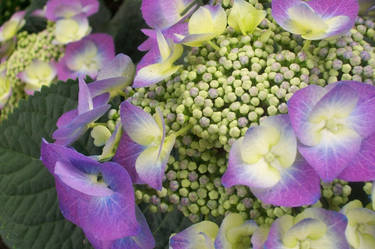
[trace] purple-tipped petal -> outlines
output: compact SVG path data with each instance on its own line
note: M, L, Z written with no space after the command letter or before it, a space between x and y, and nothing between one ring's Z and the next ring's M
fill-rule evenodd
M45 15L47 19L51 21L55 21L61 18L69 18L81 14L83 14L87 17L97 12L99 8L99 2L96 0L74 0L70 1L56 0L49 0L46 5L46 11Z
M192 7L185 15L180 15L188 6L194 2L193 0L143 0L141 9L142 11L143 17L149 26L155 29L162 30L172 26L177 23L181 21L190 14L196 7Z
M359 153L351 160L346 168L342 172L337 178L347 181L354 182L360 182L371 181L375 180L375 133L369 137L362 141L361 147Z
M90 16L98 12L99 8L99 1L97 0L80 0L81 3L83 8L82 9L84 13L88 16Z
M80 115L93 109L93 103L91 94L89 88L83 78L84 77L80 77L79 80L79 85L78 102L78 106L77 111L78 109L78 115Z
M125 100L120 107L120 115L124 130L134 142L144 146L147 146L157 139L161 140L163 132L161 127L159 126L151 115L140 108L131 104Z
M138 184L143 184L138 175L135 168L135 163L137 159L140 154L145 148L144 146L138 144L131 140L131 139L127 134L125 131L122 136L115 155L113 159L114 162L116 162L124 167L128 172L132 179L133 183Z
M251 238L251 241L253 249L264 249L264 244L267 239L270 228L270 227L263 225L262 225L255 230Z
M303 38L311 40L323 39L329 37L343 34L349 31L353 26L358 13L359 7L358 2L354 0L338 0L334 1L314 0L309 1L293 0L272 0L272 14L277 23L285 29L293 33L302 35Z
M92 96L97 96L101 94L109 92L114 89L116 89L122 86L124 83L126 79L122 77L113 77L115 78L110 78L106 79L98 80L87 85L89 86L90 92Z
M122 238L117 240L111 241L103 241L97 240L94 236L90 234L86 234L86 236L95 249L153 249L155 246L155 241L146 220L143 214L140 209L136 205L136 217L141 226L139 233L135 235Z
M151 146L146 148L138 157L136 161L136 170L141 180L153 188L160 191L162 188L162 182L166 165L168 161L171 151L175 143L175 136L171 135L165 139L164 143L162 143L162 148L160 152L160 146Z
M300 157L295 162L293 166L283 172L279 183L271 188L267 188L263 189L259 188L250 188L254 195L264 203L280 206L294 207L313 204L320 199L320 177L315 173L314 169L309 166L305 160Z
M69 145L79 138L88 129L87 125L92 122L94 122L106 113L111 106L109 105L103 105L99 107L87 112L77 116L68 124L60 127L54 132L52 136L56 141L56 143L63 145Z

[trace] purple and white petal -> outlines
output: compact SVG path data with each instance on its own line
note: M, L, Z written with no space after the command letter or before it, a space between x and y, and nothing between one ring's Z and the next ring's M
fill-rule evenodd
M120 109L120 115L124 130L134 142L144 146L148 146L156 140L160 142L162 138L163 132L152 116L138 107L133 105L127 101L126 101L121 104Z
M359 153L357 153L355 157L351 160L346 168L342 172L338 177L340 179L351 182L360 182L371 181L375 180L375 133L362 141Z
M274 186L270 188L256 188L252 187L250 188L253 194L264 203L280 206L295 207L314 204L320 197L320 178L315 172L313 168L311 168L303 158L299 157L290 168L282 172L280 181Z

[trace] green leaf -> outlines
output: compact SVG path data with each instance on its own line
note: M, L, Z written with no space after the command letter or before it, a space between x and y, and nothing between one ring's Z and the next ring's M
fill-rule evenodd
M65 220L61 214L59 208L53 179L39 159L41 138L43 137L52 142L51 135L56 128L56 122L61 114L76 107L77 103L76 99L78 90L76 81L69 81L65 83L60 83L49 88L43 88L41 93L37 93L26 101L22 101L19 106L9 118L0 124L0 235L6 244L13 249L85 249L90 247L81 230L71 223Z

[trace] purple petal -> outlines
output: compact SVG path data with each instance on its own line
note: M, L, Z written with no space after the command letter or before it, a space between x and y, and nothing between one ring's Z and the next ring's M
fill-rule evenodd
M144 216L140 209L136 205L136 217L141 226L139 233L134 236L125 237L114 241L103 241L97 240L94 236L90 234L86 234L86 236L92 245L97 249L106 249L104 248L111 249L153 249L155 246L155 241Z
M362 142L361 147L359 152L351 161L338 177L340 179L347 181L354 182L358 182L371 181L375 180L375 133L363 141Z
M121 139L119 144L115 155L113 159L113 161L118 163L124 167L132 178L133 183L138 184L143 184L138 175L135 168L135 163L140 153L145 149L144 146L138 144L132 141L130 137L128 136L126 132L124 132Z
M110 105L103 105L90 111L77 116L69 123L65 125L60 127L54 132L52 136L56 141L56 143L64 145L69 145L78 139L88 129L87 125L90 123L95 121L105 114L110 107Z
M87 85L89 86L90 92L92 96L97 96L101 94L109 92L113 89L118 87L124 84L125 80L125 78L121 77L117 77L115 78L110 78L106 79L98 80Z
M86 16L90 16L98 12L99 8L99 1L97 0L80 0L80 1L82 5L83 9L82 9Z
M160 191L162 188L162 183L166 165L168 161L170 154L175 142L175 136L172 135L166 138L164 143L162 145L163 147L160 153L160 146L155 146L147 147L138 157L136 161L136 170L141 180L146 183L151 187Z
M120 113L121 119L123 126L124 131L128 134L133 141L141 145L145 146L149 145L157 139L162 139L162 130L150 114L144 111L140 108L131 104L125 100L120 107Z
M177 23L181 21L186 17L191 14L194 9L194 7L189 10L183 17L181 14L185 8L189 6L194 0L143 0L141 9L142 11L143 17L148 25L152 28L162 30L172 26Z
M264 244L267 239L270 228L270 227L269 227L265 225L258 227L254 232L251 238L251 242L253 247L253 249L264 249Z
M117 163L102 163L100 170L103 175L104 181L115 193L111 196L91 198L89 202L84 202L78 212L81 226L86 233L90 233L100 240L113 240L121 238L125 236L131 236L135 235L139 232L140 228L135 216L135 204L134 191L130 177L125 170Z
M46 5L46 18L51 21L55 21L60 18L68 18L76 15L80 13L80 6L79 1L71 1L53 0L49 0Z
M158 48L157 46L152 48L142 57L142 58L140 62L137 65L137 72L142 68L148 65L154 64L160 61L160 53Z
M327 89L314 85L309 85L309 86L299 90L293 94L292 98L288 102L288 112L291 124L298 138L303 144L308 145L313 145L313 139L311 136L311 132L306 132L309 128L308 123L311 111L323 96L327 93Z
M89 88L83 78L84 77L80 77L79 80L79 85L78 102L78 106L77 111L78 109L78 115L80 115L93 109L93 103Z
M337 16L348 16L348 21L344 23L326 35L328 37L346 33L353 27L359 11L359 5L357 0L337 0L333 1L317 0L312 0L307 3L320 15L323 19L330 18Z
M118 77L124 77L123 81L126 85L133 79L135 71L135 66L130 57L124 54L118 54L112 61L104 65L98 74L98 78L96 79L100 80Z
M314 169L309 166L305 160L300 157L295 162L293 165L282 173L280 182L276 185L270 188L263 189L259 188L250 188L254 195L264 203L280 206L294 207L313 204L320 199L320 177L315 173Z

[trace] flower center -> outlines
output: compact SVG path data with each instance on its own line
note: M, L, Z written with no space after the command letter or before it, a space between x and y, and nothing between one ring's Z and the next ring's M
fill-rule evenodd
M332 133L336 134L342 130L343 128L343 124L339 122L340 121L335 118L331 118L333 119L325 120L325 124L323 129L325 129L331 132Z

